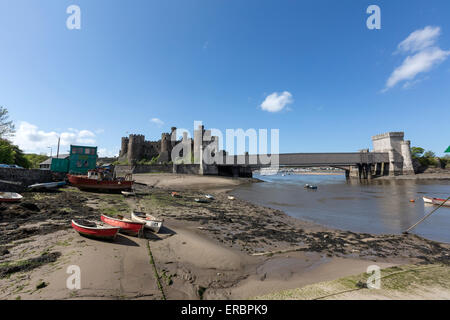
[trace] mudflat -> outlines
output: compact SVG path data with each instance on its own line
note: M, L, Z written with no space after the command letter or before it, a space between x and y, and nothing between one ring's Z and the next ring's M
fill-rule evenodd
M239 179L163 174L135 175L136 182L136 197L83 192L69 186L56 193L26 193L21 204L4 204L0 206L0 299L242 299L268 295L367 272L367 267L374 264L384 268L406 265L425 266L438 265L447 270L450 260L450 245L432 241L413 235L372 235L331 229L292 218L280 211L255 205L239 199L229 200L226 192L243 183L253 183L253 179ZM100 214L129 216L134 208L164 218L164 225L159 234L146 232L142 238L120 235L112 243L83 238L70 227L72 218L99 220ZM72 275L66 272L73 265L80 269L81 288L77 290L68 289L67 279ZM432 288L445 291L449 280L437 279ZM213 194L215 198L207 203L196 203L194 198L204 198L205 193ZM170 195L175 190L182 196L176 199ZM285 299L285 294L273 296Z

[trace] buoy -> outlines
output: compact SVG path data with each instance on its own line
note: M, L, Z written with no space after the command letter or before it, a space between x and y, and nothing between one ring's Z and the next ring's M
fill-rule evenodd
M410 202L414 203L415 201L415 199L410 199Z

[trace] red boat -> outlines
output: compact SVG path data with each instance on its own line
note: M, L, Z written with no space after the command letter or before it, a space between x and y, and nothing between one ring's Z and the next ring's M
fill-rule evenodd
M109 177L103 172L99 170L90 170L87 175L67 175L70 184L80 189L80 190L95 191L117 192L119 193L122 191L131 190L133 183L130 176L123 178L113 178Z
M443 206L449 206L450 208L450 199L446 200L446 199L437 198L425 197L424 195L423 199L425 203L427 203L437 205L441 205L443 202Z
M119 218L114 218L103 215L101 215L101 220L105 223L112 226L120 228L120 232L136 236L139 236L143 231L145 224L146 223L139 222L135 222L129 219L124 218L120 215Z
M113 240L121 229L118 227L105 226L101 224L89 221L81 220L72 220L72 227L81 235L92 238L103 240Z

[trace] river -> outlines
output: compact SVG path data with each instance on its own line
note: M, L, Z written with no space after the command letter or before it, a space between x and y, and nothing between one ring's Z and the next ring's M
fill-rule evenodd
M377 234L399 234L437 207L423 202L422 196L426 195L442 198L450 197L450 182L445 180L374 180L370 182L361 182L354 180L346 180L344 175L289 175L283 176L279 174L270 176L253 175L264 182L240 186L232 193L236 196L257 204L281 210L294 217L338 229ZM442 207L411 232L432 240L450 243L450 207ZM308 190L304 188L305 184L318 185L318 190ZM409 199L416 199L413 204Z

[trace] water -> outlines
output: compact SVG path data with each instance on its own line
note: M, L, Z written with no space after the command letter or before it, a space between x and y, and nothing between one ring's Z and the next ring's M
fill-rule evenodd
M347 181L343 175L283 175L266 176L253 176L265 182L242 186L234 191L234 195L257 204L281 210L294 217L338 229L377 234L400 234L405 230L434 209L436 206L423 203L422 196L426 195L442 198L450 196L450 181L428 180L375 180L371 182ZM450 208L442 207L416 228L412 232L429 239L450 243ZM308 190L303 187L306 183L318 186L318 190ZM416 203L411 203L409 199L415 199Z

